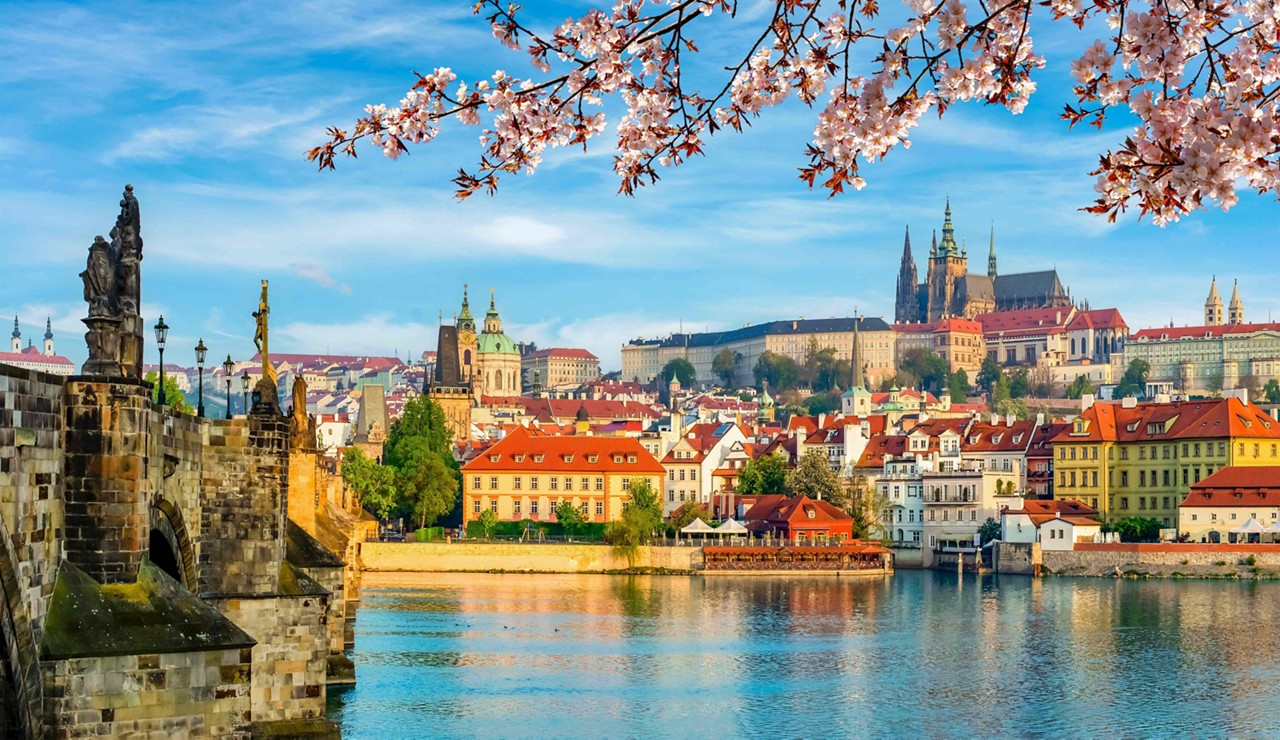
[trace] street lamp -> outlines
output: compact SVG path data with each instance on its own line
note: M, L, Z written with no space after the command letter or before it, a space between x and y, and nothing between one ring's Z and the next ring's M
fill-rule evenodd
M246 369L241 377L243 398L244 411L246 415L249 413L248 406L248 397L250 382L250 377Z
M203 403L203 370L207 352L207 348L204 344L202 338L200 338L195 348L198 370L199 383L198 388L198 397L197 416L202 419L205 415L205 411Z
M235 368L235 364L232 360L229 353L222 366L226 387L226 419L232 419L231 406L231 391L232 375Z
M165 324L162 314L154 327L155 334L160 360L159 383L159 392L158 399L161 406L165 406L167 402L165 391L165 381L163 357L169 326Z

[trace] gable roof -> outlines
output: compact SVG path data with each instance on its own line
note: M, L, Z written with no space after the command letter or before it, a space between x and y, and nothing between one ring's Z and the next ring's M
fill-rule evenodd
M1150 442L1199 439L1254 438L1280 439L1280 424L1259 408L1232 398L1166 403L1139 403L1130 409L1116 403L1096 403L1080 415L1079 419L1088 423L1084 433L1076 433L1073 425L1056 436L1053 443L1104 442Z
M1280 506L1280 466L1229 466L1218 470L1192 486L1190 492L1180 505L1184 507L1229 506Z
M1247 334L1262 331L1280 332L1280 322L1275 323L1227 324L1212 326L1167 327L1140 330L1130 336L1131 341L1144 341L1161 340L1218 338L1229 335Z
M530 472L643 473L661 474L665 472L661 464L633 437L555 436L531 433L526 427L517 427L482 453L462 466L464 472L506 471L517 470ZM622 456L622 462L616 463L612 460L616 454Z
M1028 516L1036 527L1056 519L1062 519L1076 525L1097 526L1101 523L1096 520L1097 510L1076 499L1067 499L1045 500L1028 499L1023 501L1023 508L1019 510L1009 510L1002 512L1005 516L1022 515Z
M994 297L999 302L1040 302L1048 298L1065 297L1066 292L1055 269L1054 270L1009 274L998 274L994 281Z

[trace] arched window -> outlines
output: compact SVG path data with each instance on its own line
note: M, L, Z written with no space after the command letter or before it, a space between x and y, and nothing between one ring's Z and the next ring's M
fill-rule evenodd
M497 372L495 375L495 390L502 390L503 386L503 377L501 372Z
M463 357L463 365L471 365L471 349L466 349L468 350L464 350Z

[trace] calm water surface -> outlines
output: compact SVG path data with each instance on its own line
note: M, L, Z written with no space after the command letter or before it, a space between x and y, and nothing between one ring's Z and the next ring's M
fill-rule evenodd
M888 579L711 578L458 574L367 575L357 624L355 688L330 692L330 714L348 737L597 736L941 737L1000 736L1280 736L1280 584L969 576L902 570Z

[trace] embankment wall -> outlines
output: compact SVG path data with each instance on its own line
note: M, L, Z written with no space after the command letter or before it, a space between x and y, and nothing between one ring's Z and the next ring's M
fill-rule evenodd
M692 547L640 547L633 563L616 554L611 547L602 545L491 543L408 543L366 542L360 544L360 558L363 570L414 572L490 571L578 573L625 569L629 567L685 571L701 569L702 564L701 548Z

